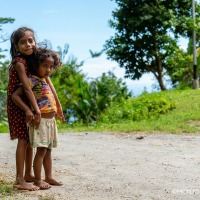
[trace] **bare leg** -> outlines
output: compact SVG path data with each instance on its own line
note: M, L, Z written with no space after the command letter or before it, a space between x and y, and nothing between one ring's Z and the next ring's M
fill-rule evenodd
M21 190L38 190L38 187L36 187L31 184L27 183L24 179L24 167L26 154L27 144L28 144L26 140L18 139L18 142L16 152L16 180L13 186L13 187L18 189Z
M52 160L51 151L52 151L51 149L47 149L47 152L44 158L43 165L44 165L45 175L45 181L51 185L54 185L59 186L63 185L63 183L54 179L52 176Z
M26 151L25 167L25 180L28 182L34 182L35 177L34 176L32 172L33 156L33 149L30 145L29 143Z
M47 148L41 147L37 147L37 151L34 159L33 165L35 177L34 185L38 186L41 189L49 189L51 187L47 182L43 181L41 176L42 170L43 161L47 151Z

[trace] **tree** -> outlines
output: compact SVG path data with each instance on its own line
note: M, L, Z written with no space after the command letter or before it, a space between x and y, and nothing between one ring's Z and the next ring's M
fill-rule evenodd
M95 82L98 89L98 95L102 97L102 99L107 99L107 106L109 106L109 101L120 101L122 98L125 99L131 96L131 93L128 92L128 89L126 84L120 77L119 79L115 76L113 72L109 71L110 72L104 73L99 77L98 77L92 82ZM104 107L99 108L104 111L105 107Z
M80 67L79 63L78 65L77 59L73 56L72 56L68 58L68 59L63 65L60 71L55 71L51 76L52 81L57 91L57 93L62 104L63 109L65 116L66 121L69 122L70 118L75 116L75 106L74 102L76 102L81 91L79 87L79 83L82 83L86 81L84 79L85 75L81 72Z
M13 23L15 19L11 18L1 18L0 16L0 43L2 43L8 40L8 38L7 34L3 33L2 26L3 24L12 23ZM0 48L0 59L5 57L6 56L2 55L2 52L6 51L4 48L4 50Z
M64 63L60 71L56 71L52 74L51 78L54 85L57 90L58 95L62 105L66 121L70 124L72 120L80 121L87 125L93 121L98 121L101 114L110 104L111 101L119 101L123 98L127 98L132 95L128 91L126 84L122 80L117 78L112 72L104 73L101 77L94 79L93 78L91 82L82 72L80 68L84 63L87 59L99 57L104 51L96 52L89 50L90 57L80 62L74 56L68 57L66 62L64 61L69 49L69 45L65 43L64 48L58 46L58 52L63 63ZM49 47L51 45L50 41L46 41Z
M129 93L125 82L122 81L122 79L117 79L117 77L112 73L114 72L107 72L109 73L104 73L100 76L89 82L89 85L85 85L84 89L82 91L78 102L79 108L79 113L81 113L83 117L85 123L87 124L92 121L94 121L98 122L99 120L100 115L110 106L111 102L119 102L123 99L126 99L131 96L131 93ZM86 113L83 108L86 108Z
M166 87L163 81L163 77L167 74L168 76L168 68L170 67L167 62L167 58L179 50L177 43L180 36L189 37L191 36L191 30L194 28L199 32L199 27L194 27L192 19L191 14L191 0L151 0L153 1L145 0L140 1L136 0L115 0L118 6L113 12L113 20L110 20L110 26L116 30L116 34L106 41L104 48L109 59L113 60L118 62L120 67L125 68L125 78L130 78L134 80L140 79L143 74L152 72L158 82L161 90L166 90ZM199 5L197 5L197 12L196 19L197 25L199 21Z
M9 62L7 61L5 62L0 62L0 121L5 120L6 116L7 116L6 103L7 90L8 80L8 68Z
M2 59L6 58L5 57L5 55L3 55L3 51L4 52L7 50L5 49L0 48L0 120L1 122L6 119L7 114L6 109L6 97L7 93L8 75L8 66L9 62ZM14 21L14 19L10 18L0 18L0 43L2 43L8 40L8 38L7 34L3 33L2 25L9 23L13 23Z
M184 50L180 50L173 53L167 60L168 65L169 65L168 69L168 73L171 79L172 85L174 88L178 88L185 89L183 88L191 87L192 83L193 70L192 65L192 55L187 52L182 51Z
M77 61L76 57L71 57L62 67L60 71L55 71L51 76L52 81L57 91L59 98L62 103L63 110L65 115L65 120L69 123L73 117L74 118L82 122L86 125L93 121L98 121L101 114L108 107L112 101L119 101L123 98L128 98L130 95L127 88L126 84L122 80L117 78L112 72L105 73L100 77L96 78L91 81L83 74Z

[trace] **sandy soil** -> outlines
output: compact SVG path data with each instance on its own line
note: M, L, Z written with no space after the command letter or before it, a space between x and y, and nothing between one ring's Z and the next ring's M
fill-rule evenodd
M192 200L200 199L200 135L193 136L191 135L180 135L160 134L142 135L143 139L139 138L141 135L130 135L91 133L69 133L67 134L60 134L60 144L59 148L53 150L54 175L65 184L61 187L55 186L48 190L42 190L34 192L19 192L14 199L49 200L180 200ZM0 136L0 174L6 177L10 180L14 180L15 172L15 153L16 141L10 141L7 133Z

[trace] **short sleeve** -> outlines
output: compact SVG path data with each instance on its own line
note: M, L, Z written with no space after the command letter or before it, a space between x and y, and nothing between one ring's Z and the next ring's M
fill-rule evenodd
M27 64L25 59L24 59L20 57L17 57L13 59L12 64L12 65L16 65L17 62L18 64L18 62L23 64L26 65Z

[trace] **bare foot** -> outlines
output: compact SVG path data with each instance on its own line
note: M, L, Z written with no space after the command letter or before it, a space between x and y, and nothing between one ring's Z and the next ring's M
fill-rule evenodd
M51 185L48 183L42 180L38 181L35 181L34 184L35 186L40 187L38 188L42 190L49 189L51 188Z
M34 182L35 181L35 177L31 174L25 174L25 178L24 176L26 182Z
M58 186L62 186L63 184L63 183L52 178L48 179L45 179L45 182L49 183L51 185Z
M18 182L14 183L13 188L20 190L24 190L33 191L39 190L39 187L35 186L32 184L28 183L25 181L20 181L22 182Z

